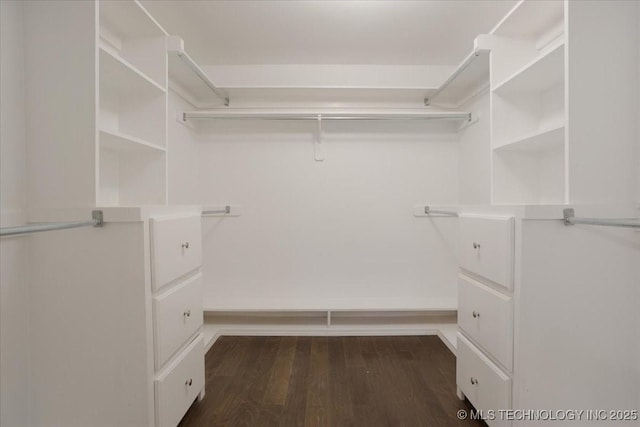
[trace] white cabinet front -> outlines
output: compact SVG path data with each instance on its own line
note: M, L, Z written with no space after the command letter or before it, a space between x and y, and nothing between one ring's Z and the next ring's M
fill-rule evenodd
M511 378L488 359L470 342L458 332L457 341L457 385L477 410L481 410L489 426L509 426L510 422L500 418L500 410L511 409Z
M201 216L195 216L175 218L151 218L151 249L152 279L153 289L157 290L200 266L202 262L201 245Z
M458 324L460 328L501 363L507 370L512 370L513 338L513 331L512 298L494 290L467 276L460 274L458 278Z
M202 334L188 346L170 366L157 376L155 383L156 401L156 427L176 427L192 403L204 387L204 346Z
M193 336L203 323L202 292L202 274L199 273L168 291L153 298L153 306L155 321L155 325L156 369L160 368L189 338Z
M510 290L513 282L513 268L514 222L513 218L501 217L475 217L461 215L459 221L460 228L458 249L460 267L468 271L483 277Z

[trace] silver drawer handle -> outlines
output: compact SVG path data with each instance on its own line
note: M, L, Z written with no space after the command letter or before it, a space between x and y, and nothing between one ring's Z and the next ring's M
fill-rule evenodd
M478 384L478 380L472 377L471 378L470 380L472 385L476 385Z
M189 242L186 242L181 245L183 249L188 249L189 247Z
M187 310L182 314L186 317L190 317L191 313L191 311L189 310Z
M188 379L185 383L186 386L192 386L193 381L192 381L191 377L190 379Z
M480 244L475 242L473 242L473 247L474 249L478 249L480 248Z
M475 311L473 311L472 314L473 317L476 318L480 317L480 313Z

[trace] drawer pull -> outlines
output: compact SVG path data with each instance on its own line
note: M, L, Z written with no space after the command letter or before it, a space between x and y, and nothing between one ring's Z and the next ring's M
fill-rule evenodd
M478 384L478 380L472 377L471 376L470 381L472 385L476 385Z
M181 245L183 249L188 249L189 247L189 242L186 242Z
M473 311L472 314L473 317L476 318L480 317L480 313L475 311Z
M191 313L191 311L189 310L187 310L182 314L186 317L190 317Z
M478 249L480 248L480 244L475 242L473 242L473 247L474 249Z
M193 382L192 380L191 378L189 379L185 382L185 385L190 387L190 385L191 387Z

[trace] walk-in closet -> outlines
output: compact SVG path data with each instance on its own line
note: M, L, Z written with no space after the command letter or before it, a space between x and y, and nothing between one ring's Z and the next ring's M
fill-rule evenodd
M387 426L471 426L640 425L640 0L562 0L358 1L0 0L0 226L0 427Z

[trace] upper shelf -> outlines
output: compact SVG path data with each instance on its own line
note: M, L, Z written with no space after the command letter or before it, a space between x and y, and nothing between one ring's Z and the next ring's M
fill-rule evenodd
M168 54L169 75L171 80L178 85L181 95L185 96L191 103L198 108L202 108L204 105L219 104L229 105L229 96L224 90L217 88L200 67L187 53L184 49L184 43L182 39L172 35L168 40Z
M482 35L475 39L473 51L462 61L445 81L429 97L424 100L426 106L435 105L447 108L458 108L479 92L487 87L489 83L490 56L489 37Z
M499 22L491 32L494 35L507 37L524 40L538 41L543 37L545 33L560 31L563 25L564 13L564 2L555 0L546 0L528 1L522 0Z
M496 93L503 94L530 92L540 92L562 83L564 80L564 44L561 39L559 43L543 54L537 57L500 83L492 90Z
M121 92L125 94L130 94L144 92L148 93L151 92L164 93L165 89L125 59L113 52L106 46L100 46L99 51L99 58L101 83L111 88L115 91Z

